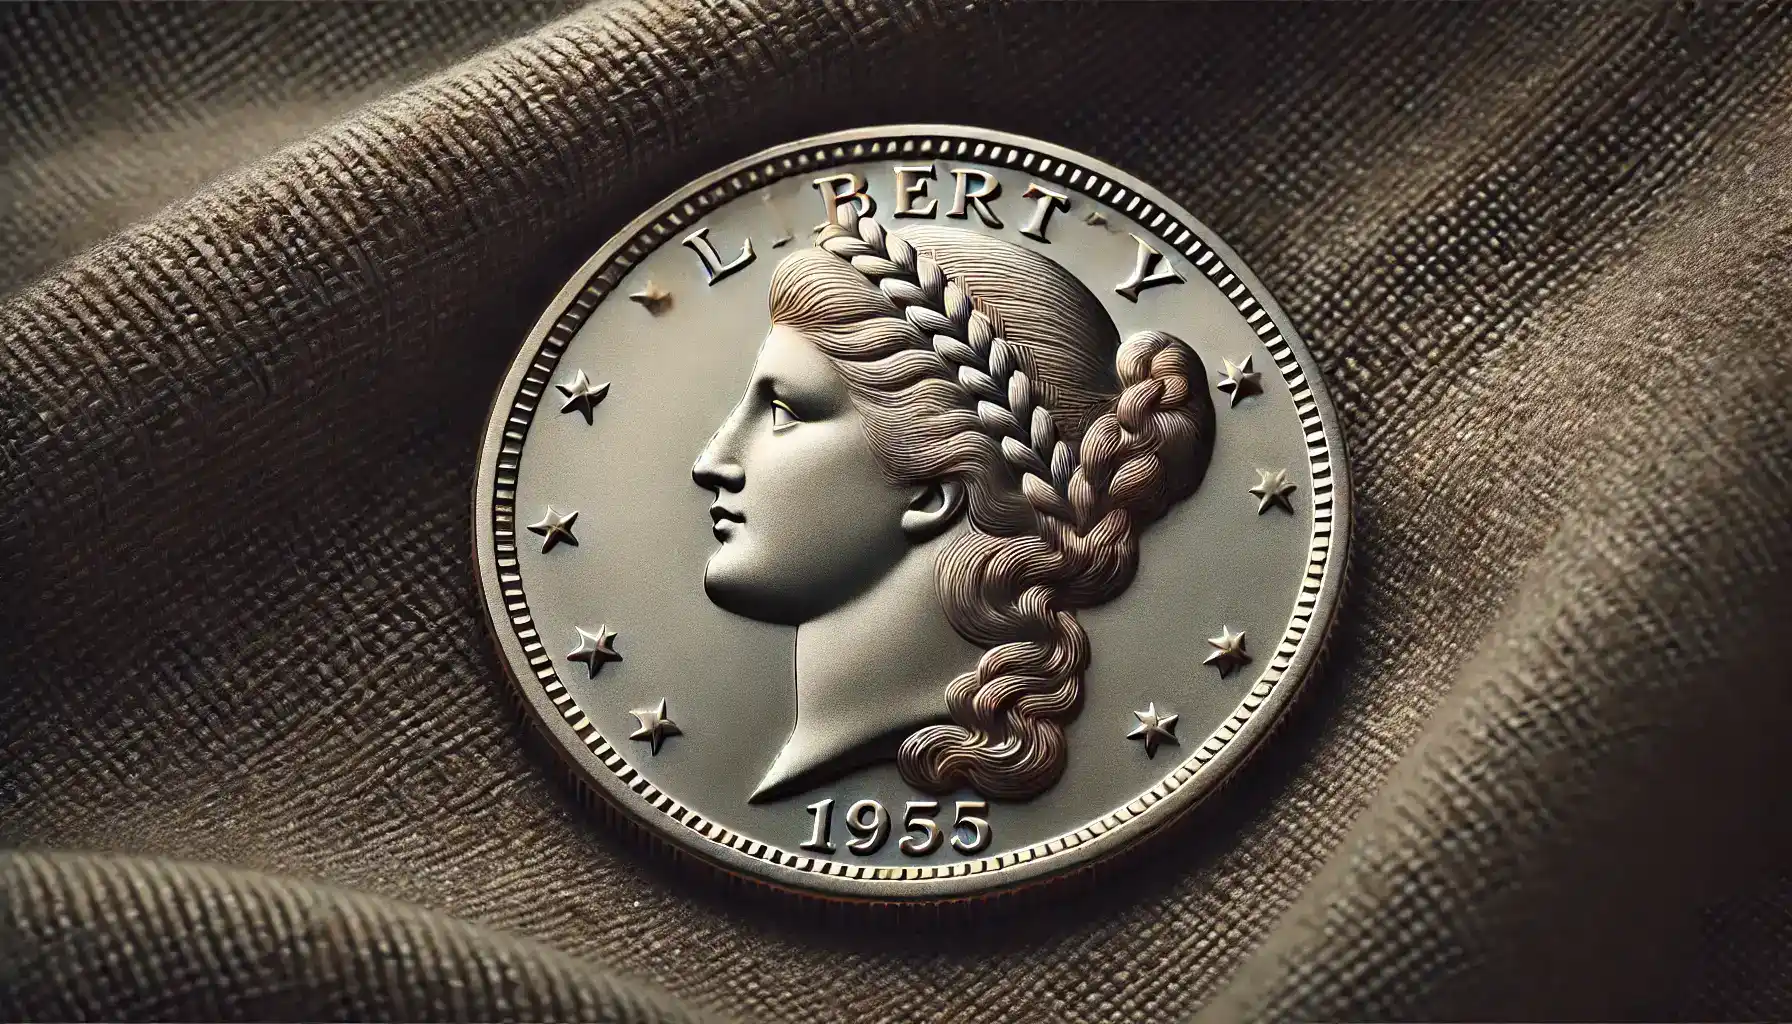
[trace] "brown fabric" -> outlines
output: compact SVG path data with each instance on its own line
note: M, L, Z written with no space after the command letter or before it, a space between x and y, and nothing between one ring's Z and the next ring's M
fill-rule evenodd
M933 4L897 0L668 1L591 7L407 88L396 86L549 10L329 7L7 9L3 20L8 258L4 287L136 215L142 218L0 303L0 666L10 687L0 723L0 1013L13 1018L362 1017L1013 1021L1792 1017L1792 850L1786 817L1792 704L1792 13L1783 7ZM608 233L683 180L768 144L824 129L925 119L980 124L1068 144L1154 181L1228 239L1279 297L1321 361L1349 432L1361 516L1346 621L1311 695L1234 785L1113 878L1060 899L898 926L751 897L650 857L578 804L515 710L478 621L467 536L475 436L503 366L548 298ZM311 114L269 132L145 131L88 112L132 104L188 125L251 124L270 70ZM188 183L246 164L167 210L129 176L151 166ZM82 38L131 40L136 64Z
M304 136L356 107L458 59L579 7L577 0L531 0L500 5L443 4L426 13L408 4L301 5L195 4L9 4L0 10L0 90L9 102L0 157L0 217L0 290L7 290L234 168Z

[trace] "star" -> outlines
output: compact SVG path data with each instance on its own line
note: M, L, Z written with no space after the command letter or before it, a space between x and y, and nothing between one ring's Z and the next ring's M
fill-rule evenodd
M792 237L787 234L783 234L774 239L771 243L771 248L775 249L783 247L792 241Z
M563 414L568 412L577 411L582 413L588 425L593 422L593 409L604 400L611 386L608 381L594 386L585 372L580 369L571 385L556 385L556 389L568 398L560 410Z
M667 701L663 697L656 708L634 710L629 713L639 721L639 728L630 734L629 738L648 742L650 746L650 754L656 756L665 738L671 736L682 735L681 730L667 716Z
M594 678L605 663L622 660L621 655L612 647L617 634L603 624L595 634L575 626L579 639L579 645L567 655L568 660L585 663L588 669L588 678Z
M665 310L671 303L672 297L671 293L650 280L641 291L630 294L629 298L646 308L650 314L657 315Z
M1092 226L1102 227L1108 224L1107 218L1099 212L1092 209L1085 213L1084 218L1085 222Z
M1243 631L1232 631L1229 627L1223 626L1221 636L1211 638L1207 641L1214 649L1204 660L1204 664L1211 664L1217 667L1222 678L1226 677L1234 670L1252 660L1246 652L1245 635Z
M1258 469L1260 479L1257 485L1249 489L1249 493L1259 498L1258 514L1261 515L1273 507L1279 506L1292 515L1293 510L1289 497L1298 487L1287 479L1287 470L1279 469L1273 472Z
M580 513L576 510L561 516L549 505L542 521L528 526L528 530L545 538L542 548L543 554L551 550L562 541L572 546L578 546L578 541L571 528Z
M1235 406L1244 398L1250 395L1261 393L1261 374L1252 370L1252 356L1247 354L1241 363L1234 364L1230 359L1223 360L1225 369L1217 386L1219 390L1231 396L1230 406Z
M1127 738L1141 740L1148 758L1153 758L1160 743L1180 745L1174 731L1179 717L1175 714L1159 715L1154 703L1148 703L1146 710L1133 712L1139 723L1127 734Z

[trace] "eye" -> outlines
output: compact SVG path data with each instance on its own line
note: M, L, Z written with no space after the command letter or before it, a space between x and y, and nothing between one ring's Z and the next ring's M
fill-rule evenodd
M803 422L783 400L773 399L771 403L772 409L772 429L780 432Z

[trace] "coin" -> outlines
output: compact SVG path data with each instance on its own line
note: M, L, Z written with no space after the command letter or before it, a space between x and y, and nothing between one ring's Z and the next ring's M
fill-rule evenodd
M725 167L671 195L602 246L542 315L501 384L485 434L475 492L476 559L486 609L504 661L535 719L588 786L661 840L731 874L810 895L865 901L937 901L983 896L1061 875L1127 848L1194 807L1259 744L1311 672L1338 603L1349 531L1349 492L1343 440L1316 366L1287 318L1233 251L1173 201L1121 171L1052 144L969 127L878 127L795 141Z

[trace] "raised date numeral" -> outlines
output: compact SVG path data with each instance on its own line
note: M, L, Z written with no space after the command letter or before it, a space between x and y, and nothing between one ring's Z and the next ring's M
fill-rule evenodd
M941 827L938 818L940 807L937 801L911 801L906 806L902 821L905 832L897 846L906 855L919 858L931 855L947 844L948 830ZM870 856L883 846L892 831L889 812L877 800L863 799L852 804L845 814L846 829L854 837L845 844L848 850L859 856ZM983 801L957 801L951 824L949 846L962 855L974 855L986 849L992 841L992 828L986 817L988 804ZM813 819L810 837L800 845L801 849L819 853L833 853L837 849L831 839L835 801L830 798L809 805L806 809Z
M909 832L900 840L899 847L903 853L913 856L925 856L932 853L941 846L944 838L941 829L931 815L937 814L938 808L937 801L908 802L903 824Z

